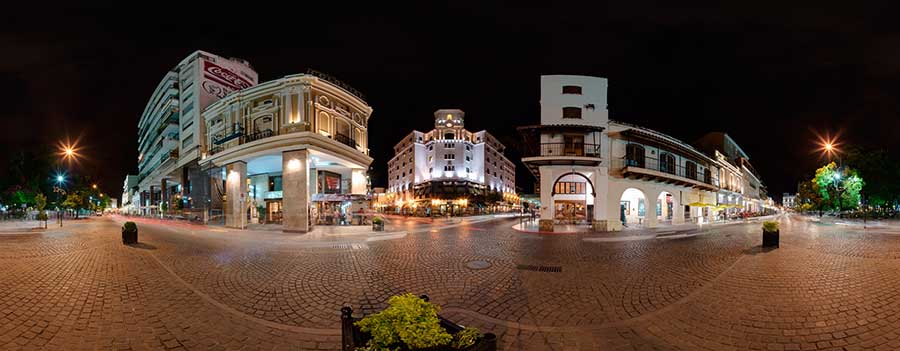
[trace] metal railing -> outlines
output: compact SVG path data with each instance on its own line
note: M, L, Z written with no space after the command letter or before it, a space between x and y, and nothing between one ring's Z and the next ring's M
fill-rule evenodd
M536 148L532 148L526 152L526 157L549 156L567 156L590 157L600 158L601 156L600 144L582 143L570 143L559 142L555 143L542 143Z
M243 135L241 141L242 144L270 137L274 135L273 131L271 130L266 130L258 132L257 132L250 134Z
M340 133L336 133L334 136L334 140L351 147L352 148L356 148L357 144L355 140L346 135Z
M697 168L683 166L677 163L677 159L666 159L660 160L656 158L648 157L631 157L627 156L614 160L613 166L617 168L632 167L645 169L662 172L716 186L718 186L718 179L714 177L711 173L706 173L701 171Z

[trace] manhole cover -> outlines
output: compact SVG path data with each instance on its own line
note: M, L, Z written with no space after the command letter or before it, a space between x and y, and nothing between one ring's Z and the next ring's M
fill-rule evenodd
M491 263L487 261L481 260L475 260L467 262L466 266L470 269L477 270L485 269L491 267Z

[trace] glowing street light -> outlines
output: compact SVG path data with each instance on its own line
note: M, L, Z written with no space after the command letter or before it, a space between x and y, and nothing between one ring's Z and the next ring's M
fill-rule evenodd
M97 184L93 184L92 187L93 189L97 189Z
M62 184L65 180L65 177L62 175L60 174L56 176L56 181L58 184Z

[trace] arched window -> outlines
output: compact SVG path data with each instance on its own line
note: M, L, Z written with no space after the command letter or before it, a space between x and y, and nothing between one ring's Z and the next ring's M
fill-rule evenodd
M331 135L330 131L329 118L328 114L327 114L323 112L318 115L317 124L318 131L322 134L326 135L327 136Z
M672 154L668 153L662 153L660 156L660 160L659 164L660 168L660 171L671 174L676 174L676 163L675 158Z
M455 139L454 138L454 134L452 133L445 133L444 135L444 139L449 140Z
M685 165L685 177L689 178L690 179L698 179L697 176L697 164L691 161L687 161Z
M626 166L631 166L643 168L645 167L645 151L642 145L636 144L626 144Z

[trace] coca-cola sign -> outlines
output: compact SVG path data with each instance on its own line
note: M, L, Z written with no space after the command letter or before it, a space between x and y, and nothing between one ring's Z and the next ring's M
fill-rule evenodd
M204 74L205 78L215 81L235 90L239 90L253 86L253 83L249 82L241 77L236 73L209 61L204 61Z

